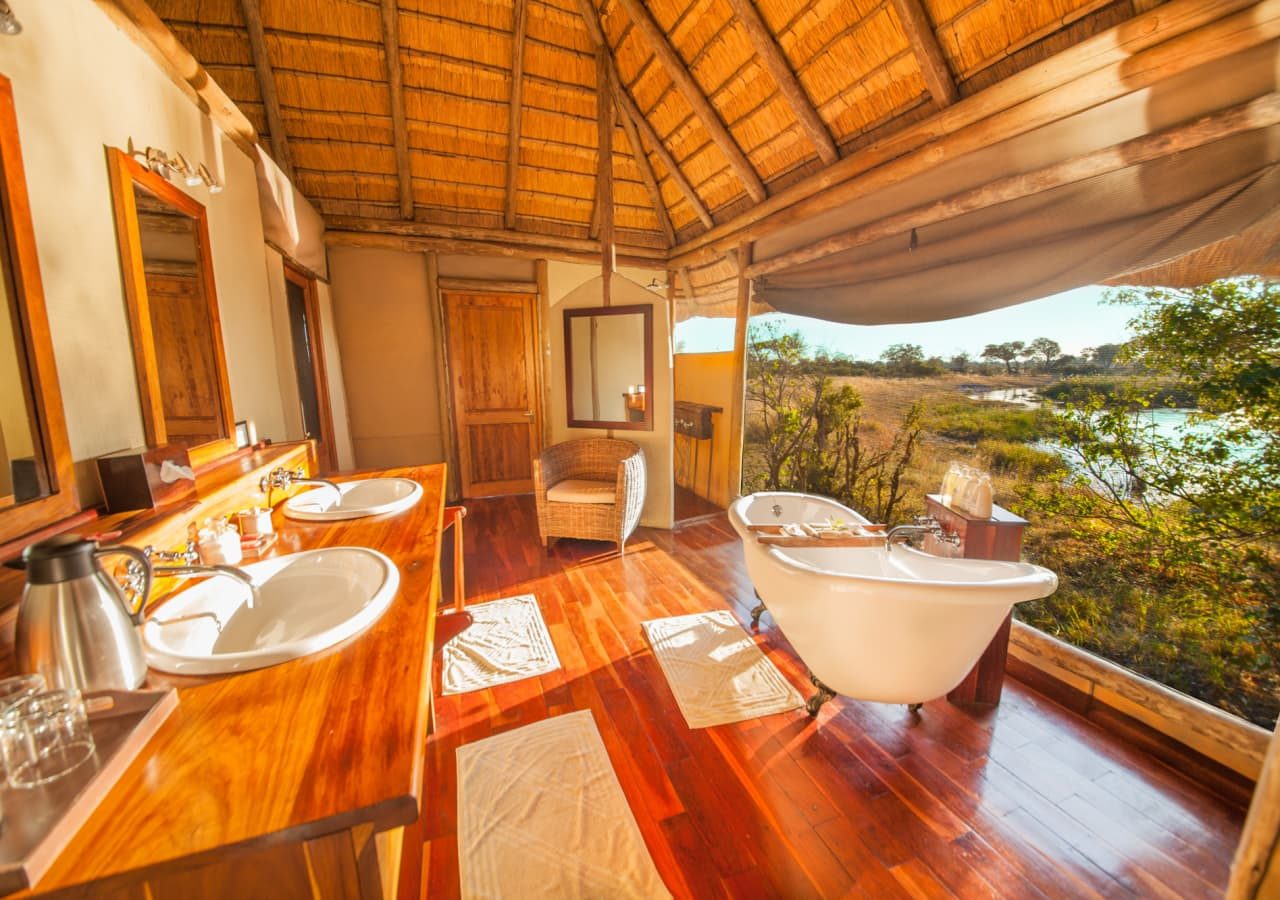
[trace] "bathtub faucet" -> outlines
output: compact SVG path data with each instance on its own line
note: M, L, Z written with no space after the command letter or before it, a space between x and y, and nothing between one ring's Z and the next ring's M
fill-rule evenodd
M899 525L889 529L885 536L885 544L886 550L891 552L896 538L907 540L919 535L932 535L939 541L959 546L960 538L956 532L946 532L937 520L930 517L917 517L916 524L904 525Z

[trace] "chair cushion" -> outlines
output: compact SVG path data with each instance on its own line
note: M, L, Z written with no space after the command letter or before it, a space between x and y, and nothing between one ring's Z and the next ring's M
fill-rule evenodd
M616 492L616 482L584 479L565 479L547 490L547 499L552 502L600 504L614 504Z

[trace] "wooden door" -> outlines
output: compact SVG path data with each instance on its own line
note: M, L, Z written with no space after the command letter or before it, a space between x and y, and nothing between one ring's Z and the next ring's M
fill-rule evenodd
M516 294L444 292L448 360L462 494L467 498L532 491L532 460L541 450L536 314L536 294Z
M332 419L319 310L315 279L286 262L284 269L286 280L286 298L295 373L299 399L299 412L305 437L316 441L318 461L321 472L330 472L337 468Z
M212 326L199 278L194 275L147 273L145 280L160 383L164 385L162 400L168 441L175 444L196 445L223 438L220 415L222 407L210 333Z

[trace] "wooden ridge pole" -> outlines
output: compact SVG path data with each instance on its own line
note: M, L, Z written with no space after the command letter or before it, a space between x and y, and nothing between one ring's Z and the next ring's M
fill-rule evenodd
M834 163L839 156L835 143L777 42L752 0L727 0L738 21L746 32L756 53L768 68L781 94L803 130L814 145L819 158L826 164ZM914 2L914 0L897 0L897 2Z
M715 224L707 208L672 156L625 89L619 76L595 9L591 0L578 0L579 11L589 35L597 48L603 48L607 55L614 95L623 117L631 121L659 159L704 226L709 229Z
M616 267L614 240L613 151L613 137L615 125L613 115L614 106L611 85L611 74L608 54L604 47L598 47L596 53L598 82L597 89L598 162L596 195L599 212L599 238L601 249L603 306L611 306L611 277Z
M1196 148L1231 136L1280 124L1280 93L1271 93L1251 101L1157 132L1034 170L1014 175L869 223L753 265L745 274L752 279L946 220Z
M408 146L407 124L404 106L403 74L398 33L398 0L382 0L382 22L384 49L387 65L394 148L396 163L401 217L412 221L414 214L414 204L411 169Z
M514 0L513 57L508 122L508 142L504 212L504 224L507 229L514 229L516 225L516 195L519 158L519 142L522 126L523 62L527 16L527 0Z
M768 194L756 171L690 73L663 31L641 0L619 0L621 5L680 92L693 109L695 115L725 156L731 168L736 172L749 196L757 202L763 201Z
M1196 67L1280 38L1280 0L1169 0L1152 12L1124 23L958 102L923 121L873 143L770 197L767 201L676 246L669 261L675 266L702 265L746 241L753 241L784 226L805 219L906 180L966 154L1035 130L1100 104L1143 89Z
M263 25L258 0L239 0L246 25L252 58L270 132L270 140L276 163L290 181L294 181L292 161L283 121L283 117L276 90L273 72L268 56Z
M958 98L958 90L927 13L919 0L892 0L892 4L904 29L921 70L926 85L938 107L948 106Z

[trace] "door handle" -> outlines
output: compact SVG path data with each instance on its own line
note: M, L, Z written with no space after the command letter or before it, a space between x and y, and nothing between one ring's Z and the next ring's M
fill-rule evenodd
M527 410L524 412L524 416L528 418L533 418L534 414L532 410Z

